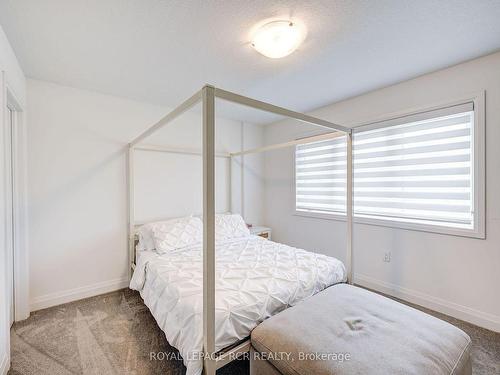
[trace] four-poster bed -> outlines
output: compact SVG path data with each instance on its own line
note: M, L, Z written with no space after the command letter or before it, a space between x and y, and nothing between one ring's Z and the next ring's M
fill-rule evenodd
M239 151L229 154L229 158L237 157L246 154L270 151L306 143L326 140L341 136L346 136L347 150L346 197L347 225L346 258L345 262L347 281L352 284L352 133L351 129L317 118L243 96L207 85L128 144L127 168L128 172L128 231L129 259L132 270L135 264L135 228L139 223L135 220L134 201L134 154L135 150L141 150L189 153L200 154L197 150L182 150L141 144L145 139L201 101L202 105L202 149L201 154L203 161L203 213L202 217L203 233L202 251L203 257L203 365L205 374L215 374L216 370L229 362L239 353L248 352L250 345L248 340L236 343L226 350L216 351L216 314L215 309L216 277L216 263L215 259L216 241L215 231L216 221L215 194L215 158L219 156L227 157L227 154L217 154L215 150L215 123L216 115L215 102L216 98L248 107L282 116L331 130L329 133L313 136L279 144L264 146L259 148Z

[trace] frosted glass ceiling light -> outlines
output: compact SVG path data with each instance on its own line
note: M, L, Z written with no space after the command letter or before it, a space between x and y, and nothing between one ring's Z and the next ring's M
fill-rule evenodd
M278 21L273 21L265 24L256 30L253 36L252 45L258 52L269 58L282 58L294 52L303 41L306 33L305 27L296 22L285 20L280 20Z

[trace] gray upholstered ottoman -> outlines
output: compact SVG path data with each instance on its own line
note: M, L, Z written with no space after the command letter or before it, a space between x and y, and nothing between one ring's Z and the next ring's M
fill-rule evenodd
M468 375L472 373L469 353L471 341L467 334L454 326L422 312L379 295L360 288L344 284L331 287L265 321L253 330L251 337L252 347L250 367L252 375L287 374L333 374L337 375L354 374L398 374L437 375L441 374Z

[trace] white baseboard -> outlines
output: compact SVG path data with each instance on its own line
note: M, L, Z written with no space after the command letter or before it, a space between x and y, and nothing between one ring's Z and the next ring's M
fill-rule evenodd
M389 295L451 316L471 323L496 332L500 332L500 316L484 312L461 305L436 297L364 275L358 274L354 274L354 282L360 285ZM91 285L45 295L34 298L30 305L30 310L34 311L110 292L124 288L128 286L129 282L128 278L122 278L98 283ZM3 357L0 368L0 374L3 375L3 366L7 366L8 359Z
M7 353L3 353L2 357L0 361L0 375L6 375L9 369L9 357Z
M110 280L90 285L53 293L48 294L33 298L30 304L30 310L34 311L86 298L118 290L127 287L129 284L129 278L119 278L121 279Z
M446 300L413 290L402 287L398 285L379 280L365 275L357 274L354 277L354 283L386 294L433 310L465 321L496 332L500 332L500 316L484 312L451 302Z

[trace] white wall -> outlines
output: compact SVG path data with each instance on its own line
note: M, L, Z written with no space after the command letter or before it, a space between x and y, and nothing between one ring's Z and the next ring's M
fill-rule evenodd
M39 81L28 80L28 146L30 269L31 307L37 309L61 303L81 297L127 286L127 225L125 144L167 113L167 109L133 101ZM149 173L158 173L148 186L144 168L136 168L137 180L145 180L137 186L138 219L145 220L158 217L167 217L191 213L199 206L201 212L201 158L178 155L151 153L141 153L136 163L148 168ZM201 144L201 115L188 114L146 142L171 146L195 148ZM241 142L240 123L219 119L217 123L217 152L229 151L229 146L238 148ZM262 139L263 128L246 124L245 129L251 133L254 143ZM222 188L228 188L227 171L222 174ZM261 210L246 218L260 221ZM261 205L264 198L260 197L257 205Z
M6 78L6 82L9 88L15 95L20 104L24 107L26 103L26 79L17 59L2 28L0 27L0 69L5 72Z
M165 214L174 217L202 212L202 159L200 155L144 151L140 150L135 152L135 166L136 220L142 222L165 218ZM241 158L234 158L230 169L230 159L221 155L262 145L263 139L263 127L237 122L233 120L218 118L216 122L216 150L220 155L216 160L216 212L241 212L248 222L261 222L263 206L262 177L262 158L248 157L244 160L244 168L241 168ZM183 115L144 141L144 144L159 144L181 149L198 151L202 148L201 119L201 112L197 108ZM162 206L158 205L158 198L162 196ZM242 197L246 202L242 204Z
M466 238L359 224L355 224L354 235L354 269L356 282L415 302L500 332L500 301L498 289L500 279L500 167L500 53L491 55L344 101L327 106L314 112L318 117L342 124L356 124L407 109L430 106L452 100L458 96L472 94L484 89L486 93L486 138L487 181L486 240ZM293 149L266 154L265 162L266 191L265 208L265 222L272 227L274 239L333 255L341 259L345 259L345 222L301 217L292 215L294 206L293 187ZM266 143L273 143L303 135L306 128L290 122L269 125L265 131ZM383 253L392 250L392 263L383 263Z
M7 86L24 108L26 104L26 84L24 75L19 65L15 55L1 27L0 28L0 72L3 72L3 78L0 77L0 150L0 229L0 264L3 268L0 273L0 374L6 373L9 367L10 349L10 331L9 322L10 300L7 288L8 283L7 278L9 274L7 267L6 235L5 230L5 204L6 200L5 193L5 167L4 148L5 140L4 135L6 116L6 103L7 105L6 90Z

